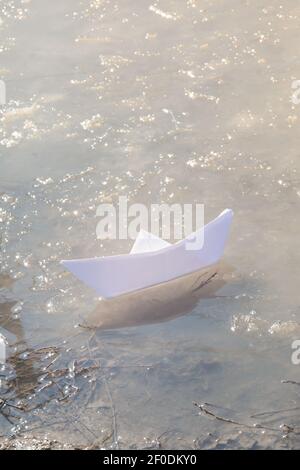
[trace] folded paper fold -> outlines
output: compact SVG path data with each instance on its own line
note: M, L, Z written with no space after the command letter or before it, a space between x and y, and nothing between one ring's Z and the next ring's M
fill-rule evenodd
M111 298L162 283L191 273L217 263L220 259L223 253L233 215L232 210L226 209L215 219L193 234L175 244L171 244L150 233L142 230L136 240L129 254L92 258L60 261L61 263L79 279L94 290L103 298ZM191 242L200 235L203 240L203 246L198 249L191 249Z

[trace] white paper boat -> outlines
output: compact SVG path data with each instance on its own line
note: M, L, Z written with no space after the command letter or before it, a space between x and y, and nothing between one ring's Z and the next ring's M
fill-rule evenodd
M139 234L129 254L103 257L72 260L62 260L61 263L79 279L97 292L98 295L104 298L111 298L163 283L194 272L215 264L219 261L223 253L233 215L232 210L226 209L215 219L196 232L173 245L143 230ZM203 235L204 242L201 249L190 249L191 241L198 235Z

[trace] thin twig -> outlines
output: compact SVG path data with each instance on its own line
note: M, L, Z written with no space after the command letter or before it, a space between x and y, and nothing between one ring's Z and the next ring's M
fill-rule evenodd
M300 407L297 407L293 408L289 408L277 410L272 411L268 411L254 414L250 416L250 418L254 418L270 416L284 412L296 411L300 410Z
M263 429L271 431L280 432L282 431L279 429L268 427L260 424L254 423L256 424L249 424L240 422L220 416L207 409L204 404L199 404L195 402L194 401L194 405L199 408L203 413L212 417L222 422L229 424L234 424L234 425L246 427L250 429ZM291 432L295 430L286 425L287 432Z
M281 383L287 384L291 384L300 386L300 382L295 381L291 380L282 380Z
M119 450L118 435L117 430L117 426L116 413L114 404L111 392L107 381L105 376L103 377L108 396L111 404L112 415L113 433L114 442L116 445L118 450Z

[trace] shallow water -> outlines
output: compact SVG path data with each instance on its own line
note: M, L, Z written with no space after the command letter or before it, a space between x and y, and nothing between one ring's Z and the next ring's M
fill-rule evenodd
M0 434L45 436L78 445L186 448L299 447L299 435L281 425L300 427L299 404L299 366L291 364L292 341L300 338L299 271L299 106L291 102L293 80L299 79L299 8L294 1L181 1L139 1L67 0L49 3L45 0L12 0L0 2L0 77L7 86L7 104L0 107L0 229L1 233L0 324L14 348L1 383L1 395L26 411L8 406L0 417ZM158 203L204 203L207 222L228 206L235 210L234 222L224 258L224 269L219 275L218 291L187 304L179 316L169 314L169 321L96 331L77 327L100 305L94 294L60 267L60 259L129 252L131 241L102 242L96 239L96 207L102 202L116 202L120 195L127 195L129 202ZM248 426L222 422L198 411L193 402L217 405L207 408L218 415ZM153 301L153 317L159 316L161 305ZM259 412L289 410L252 418ZM269 429L250 427L257 422Z

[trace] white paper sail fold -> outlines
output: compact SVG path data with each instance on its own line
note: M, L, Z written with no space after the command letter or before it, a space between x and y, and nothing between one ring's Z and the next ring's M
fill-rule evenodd
M129 254L143 253L157 251L167 247L172 245L171 244L160 238L142 229L139 233Z
M216 263L220 260L223 253L233 215L232 210L226 209L215 219L196 232L185 239L173 245L143 230L139 234L129 254L103 257L61 261L61 263L79 279L97 292L98 295L104 298L111 298L162 283L194 272ZM190 249L191 241L195 235L203 235L203 246L199 249Z

